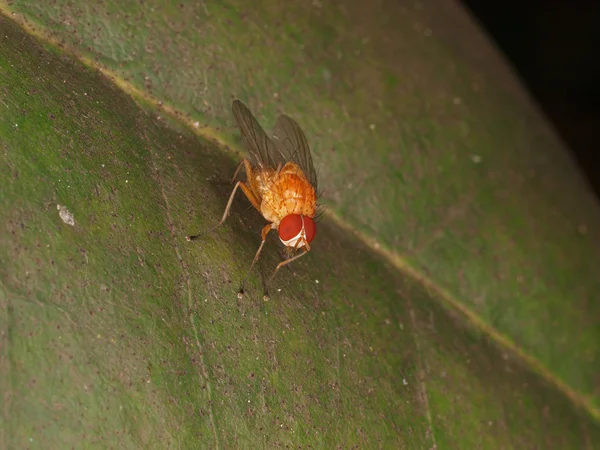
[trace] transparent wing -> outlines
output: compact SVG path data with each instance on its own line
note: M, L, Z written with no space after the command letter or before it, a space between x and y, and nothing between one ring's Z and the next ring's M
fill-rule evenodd
M240 101L236 99L232 105L233 114L250 153L259 167L276 169L279 164L285 164L286 160L284 156L279 149L268 136L248 108Z
M317 189L317 177L308 143L304 133L296 122L291 118L285 115L281 115L277 120L274 128L273 137L273 141L279 149L284 158L288 161L296 163L302 170L312 185Z

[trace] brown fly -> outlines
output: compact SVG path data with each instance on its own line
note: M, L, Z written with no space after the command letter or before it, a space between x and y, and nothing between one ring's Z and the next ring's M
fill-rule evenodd
M233 114L249 151L250 158L242 161L235 172L232 182L235 181L243 166L246 173L246 181L237 180L230 196L221 220L213 227L200 234L186 237L188 241L194 240L215 229L223 223L228 215L236 192L240 188L250 202L268 222L262 229L260 245L240 288L239 295L243 295L246 281L263 248L268 233L272 230L277 230L280 239L288 251L288 258L278 264L265 286L265 298L268 298L268 286L279 269L309 252L311 243L316 233L315 216L317 209L317 178L307 140L299 125L288 116L282 115L277 119L272 137L268 136L248 108L240 100L234 100L232 107Z

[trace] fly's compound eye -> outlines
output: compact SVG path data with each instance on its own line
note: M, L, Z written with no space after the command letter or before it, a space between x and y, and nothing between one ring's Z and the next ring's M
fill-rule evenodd
M278 228L278 232L280 239L285 245L290 246L295 246L298 240L302 237L303 233L303 221L301 216L296 214L292 214L283 218Z
M314 221L309 217L293 214L285 217L281 222L278 229L280 240L287 246L297 248L299 244L302 245L309 243L313 240L316 233L316 229Z
M316 234L316 225L313 219L309 217L305 216L303 217L304 221L304 224L305 236L307 243L310 243L314 238Z

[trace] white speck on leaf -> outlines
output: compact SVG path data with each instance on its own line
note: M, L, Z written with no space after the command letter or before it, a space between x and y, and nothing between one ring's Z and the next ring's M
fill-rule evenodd
M408 384L408 382L404 377L402 381L403 383L403 385L407 386Z
M59 212L59 215L63 222L71 226L75 226L75 222L72 213L69 212L66 206L62 206L58 204L57 203L57 208Z
M478 164L482 162L482 160L481 156L477 155L471 155L471 161L472 159L473 163Z

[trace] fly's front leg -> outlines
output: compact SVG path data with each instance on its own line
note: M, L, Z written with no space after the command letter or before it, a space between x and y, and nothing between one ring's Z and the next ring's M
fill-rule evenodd
M305 255L309 252L309 248L304 248L303 252L297 255L279 263L271 276L267 282L265 286L264 298L265 302L269 298L268 289L269 286L274 277L280 268L285 266L292 262L292 261L296 260Z

